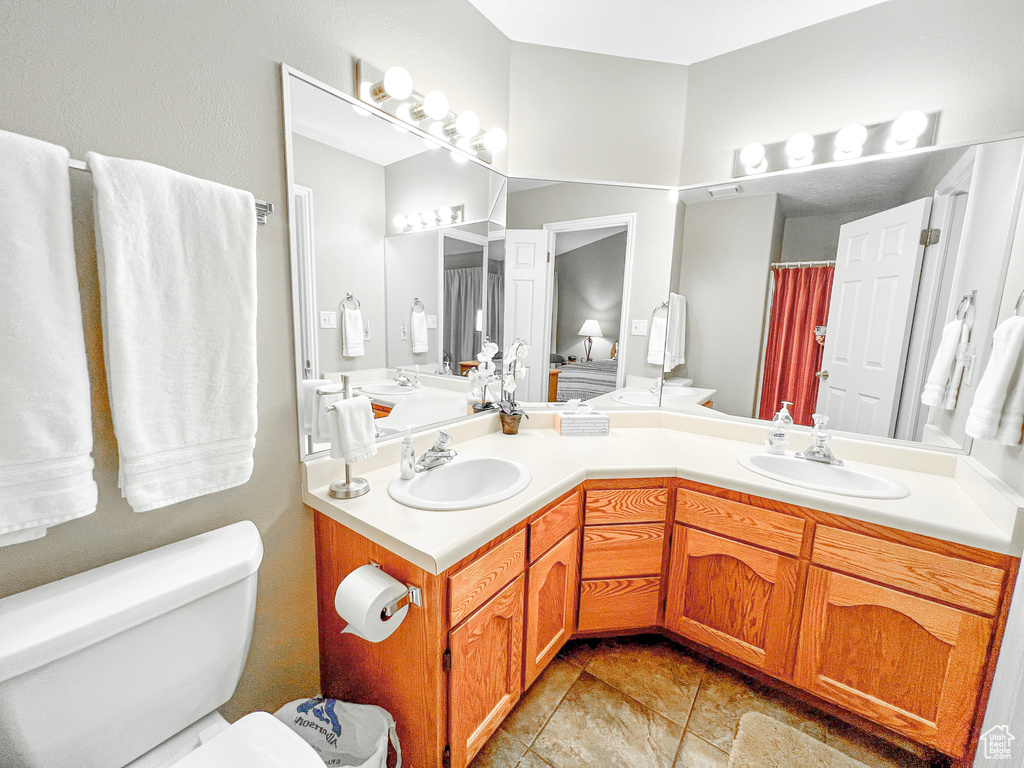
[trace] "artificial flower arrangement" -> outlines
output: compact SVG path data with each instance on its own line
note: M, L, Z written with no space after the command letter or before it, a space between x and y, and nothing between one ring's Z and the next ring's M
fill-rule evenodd
M530 418L516 401L514 395L518 382L526 376L528 371L525 361L529 351L528 346L524 340L516 338L503 353L501 374L496 373L497 367L493 359L499 348L495 343L486 340L481 351L477 356L478 366L467 373L473 386L472 394L474 399L472 406L474 413L496 408L499 409L503 431L508 434L516 434L521 417ZM495 383L500 385L500 399L496 402L490 399Z
M528 416L515 400L514 396L517 386L517 382L527 375L528 369L525 363L529 350L525 340L517 337L504 352L502 363L503 372L501 378L501 399L499 403L502 413L510 415Z
M472 394L475 399L472 405L473 410L477 412L491 409L499 406L490 399L493 384L498 380L495 374L496 368L493 358L499 348L497 344L486 340L481 351L477 356L478 366L469 370L467 375L473 385Z

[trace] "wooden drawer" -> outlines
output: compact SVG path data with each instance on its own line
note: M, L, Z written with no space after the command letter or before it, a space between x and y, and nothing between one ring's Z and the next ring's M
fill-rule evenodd
M585 496L585 524L592 525L665 521L668 497L668 488L644 488L639 489L587 490Z
M579 515L580 493L575 493L552 508L536 520L529 524L529 562L534 562L550 548L579 525Z
M1005 573L1002 569L834 528L819 525L816 529L812 560L815 564L865 578L991 616L995 615L999 604Z
M664 523L644 523L626 525L586 526L584 530L582 569L582 578L604 578L661 574L664 537Z
M805 520L793 516L680 488L676 498L675 518L677 522L693 527L706 530L792 556L798 556L802 547L805 524Z
M580 632L650 627L657 626L658 605L660 590L660 577L645 578L589 580L581 582L578 628Z
M484 554L472 563L450 577L450 624L453 626L459 623L515 578L525 572L526 534L524 529L493 549Z

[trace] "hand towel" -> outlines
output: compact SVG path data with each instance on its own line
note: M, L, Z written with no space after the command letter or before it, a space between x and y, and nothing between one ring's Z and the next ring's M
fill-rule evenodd
M946 410L955 410L959 392L966 366L969 341L971 332L971 323L965 321L962 325L958 344L956 350L953 372L947 384L942 406Z
M376 447L373 412L370 399L365 396L358 396L345 400L336 401L327 413L331 436L331 457L344 459L349 464L367 459L376 454Z
M667 333L667 318L662 316L654 315L651 320L647 360L648 364L661 366L664 364L665 356L665 345Z
M411 314L411 323L412 353L424 353L428 352L428 342L426 316L424 311L413 311Z
M1016 407L1014 400L1018 393L1016 388L1020 386L1020 371L1024 349L1024 317L1012 316L998 326L993 336L993 344L987 365L977 389L965 428L966 434L979 439L995 439L1000 430L1004 438L1009 439L1012 422L1015 417L1012 412ZM1008 398L1012 386L1014 395Z
M67 149L0 130L0 394L0 546L43 537L47 527L94 512L97 504L97 487L93 477L91 399L73 238Z
M686 299L681 295L670 292L668 312L664 366L664 371L670 371L675 367L685 363L686 304Z
M342 314L342 355L348 357L360 356L364 355L363 330L363 324L361 310L343 307Z
M90 152L86 159L93 174L105 357L113 423L119 451L121 493L138 513L240 485L251 477L257 420L256 296L256 219L252 194L143 162L110 158Z
M995 438L997 442L1009 446L1014 446L1020 444L1024 435L1024 360L1018 355L1017 364L1012 374L1008 388L1007 399L1001 414Z
M963 319L955 318L943 327L938 348L923 389L921 397L921 402L926 405L934 407L943 407L946 394L950 381L958 347L964 327Z
M302 410L301 410L303 434L307 435L311 435L313 431L315 401L316 401L316 389L327 382L322 379L303 379L301 382L301 396Z
M313 411L311 415L312 437L315 442L322 443L329 442L331 438L326 407L344 399L344 385L320 381L321 386L315 389L313 399Z

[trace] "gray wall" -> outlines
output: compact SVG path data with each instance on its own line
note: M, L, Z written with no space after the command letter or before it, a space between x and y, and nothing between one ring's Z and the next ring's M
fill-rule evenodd
M440 328L443 314L440 289L442 252L441 229L409 233L388 237L385 242L385 263L387 286L387 306L388 366L436 366L442 359ZM427 330L428 352L413 354L411 334L408 330L411 320L412 302L418 297L424 304L426 315L437 315L438 327ZM403 324L407 330L406 339L400 338Z
M555 257L555 269L558 275L558 320L555 352L564 356L575 355L585 359L584 338L577 334L586 319L598 319L604 336L593 338L592 359L609 359L612 345L619 336L622 302L622 285L625 263L626 233L622 232L565 253Z
M777 237L777 196L773 194L720 200L686 205L678 292L687 298L686 363L681 368L696 386L718 389L714 399L715 409L729 414L749 417L754 414L770 264L774 260Z
M372 162L298 135L293 135L295 182L312 189L317 302L317 331L320 373L385 367L384 231L385 227L384 168ZM341 302L349 291L360 301L363 320L370 323L371 338L364 341L364 355L357 357L342 357L342 316ZM338 313L337 329L319 328L319 310L329 310Z
M832 260L836 258L839 236L839 229L842 225L875 213L875 211L869 211L794 217L785 217L781 257L781 261L809 261Z

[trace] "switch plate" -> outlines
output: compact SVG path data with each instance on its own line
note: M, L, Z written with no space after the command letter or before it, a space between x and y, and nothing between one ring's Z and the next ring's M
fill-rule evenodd
M400 326L400 337L402 341L408 339L408 327L405 323Z
M633 319L631 323L631 335L638 336L647 336L647 319Z
M332 329L337 328L337 312L333 311L319 311L320 323L320 329Z
M364 321L364 340L371 340L371 328L370 321Z
M437 315L426 315L426 325L428 329L437 329Z

